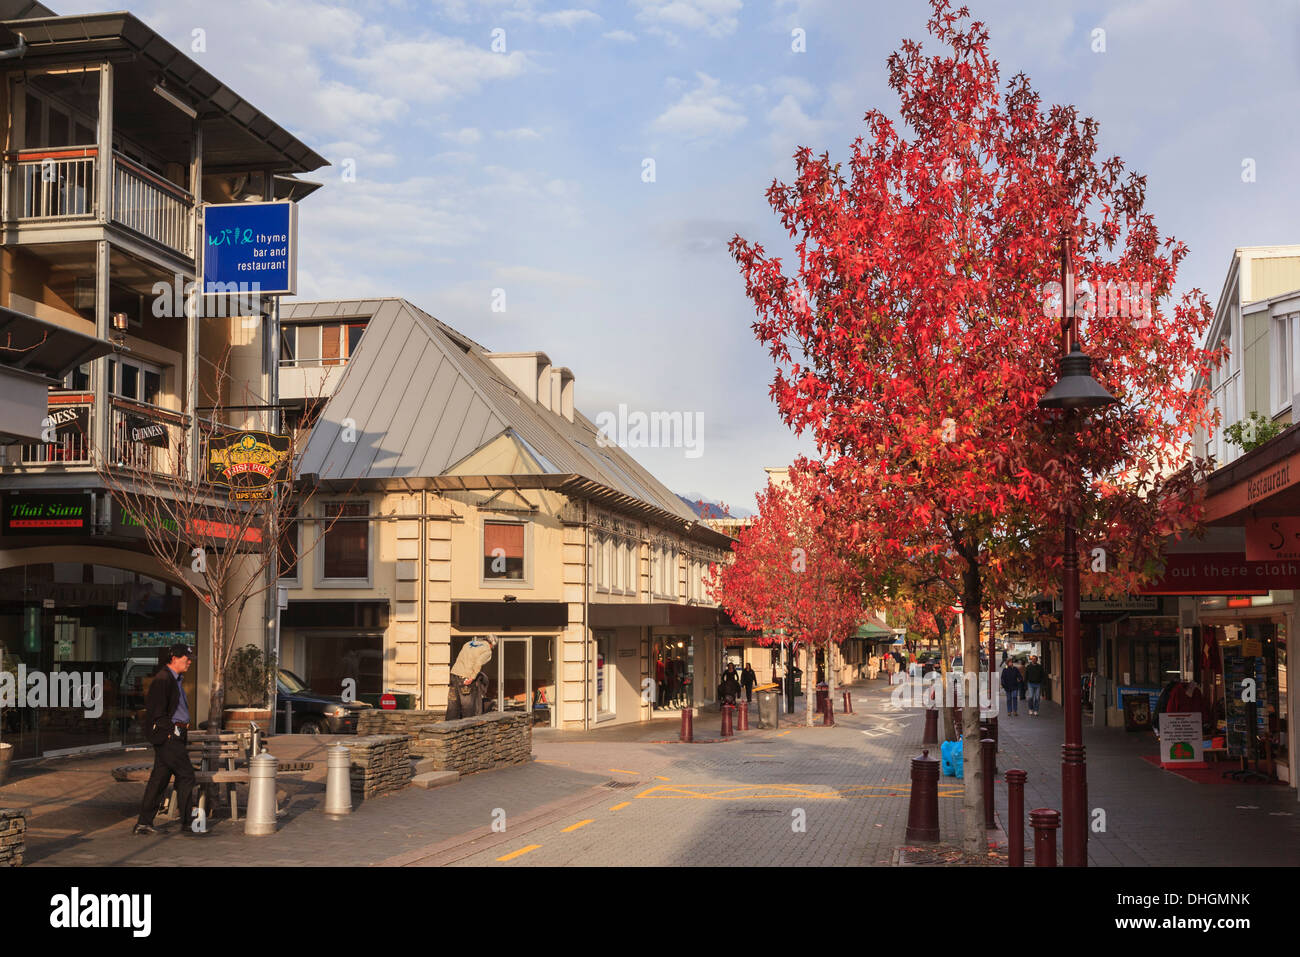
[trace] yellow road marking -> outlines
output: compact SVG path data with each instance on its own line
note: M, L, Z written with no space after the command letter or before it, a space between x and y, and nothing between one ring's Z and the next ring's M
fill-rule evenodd
M658 780L665 781L670 781L670 778L662 776L656 776L657 781Z
M565 766L569 766L569 762L563 762L551 760L537 759L534 763L541 763L558 765Z
M789 784L781 785L762 785L719 786L713 785L655 785L636 795L636 798L721 800L728 801L785 798L795 798L803 800L843 800L882 796L910 796L910 785L861 785L824 789L818 786ZM945 787L938 790L939 797L960 797L964 793L961 787Z
M790 734L792 729L780 732L776 735L776 737L780 737Z
M542 846L538 844L533 844L497 858L497 862L505 862L530 852Z
M595 819L586 819L562 829L562 832L572 832L588 824L592 823Z
M615 811L629 806L630 802L623 802L610 808L611 811Z
M612 768L608 771L615 773L619 773L637 775L640 773L636 771L632 771L621 769Z

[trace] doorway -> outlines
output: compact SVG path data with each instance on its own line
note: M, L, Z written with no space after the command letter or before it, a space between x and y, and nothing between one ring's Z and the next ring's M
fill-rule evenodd
M483 707L484 713L499 710L504 712L531 713L533 725L553 726L555 693L555 638L548 636L498 636L497 649L482 670L488 681ZM455 661L461 647L469 640L468 636L453 638L451 660Z

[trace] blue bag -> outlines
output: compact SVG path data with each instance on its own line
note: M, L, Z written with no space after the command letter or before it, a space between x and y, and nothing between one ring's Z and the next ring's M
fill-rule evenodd
M944 741L941 745L941 769L943 776L963 778L964 765L963 756L963 738L956 741Z

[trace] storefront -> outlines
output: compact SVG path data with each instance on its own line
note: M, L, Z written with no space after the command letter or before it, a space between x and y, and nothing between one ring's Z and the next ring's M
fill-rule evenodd
M557 639L553 636L524 636L511 634L499 635L496 649L482 671L489 684L484 699L484 711L525 712L531 715L533 725L553 726L555 712L556 679L555 652ZM597 709L613 706L612 664L606 652L600 652L601 642L598 636L596 669L597 681ZM453 664L470 636L454 636L451 645L451 660Z
M0 666L10 687L16 689L21 674L29 685L12 707L2 700L3 740L14 745L18 759L143 742L144 702L148 684L157 669L161 651L177 641L195 646L201 661L203 651L196 630L197 603L187 589L142 572L101 564L55 561L0 568ZM98 703L86 698L71 707L52 705L73 703L55 695L49 676L74 673L103 690ZM198 702L197 669L192 669L185 678L189 700ZM44 699L36 698L34 675L39 673L47 683Z

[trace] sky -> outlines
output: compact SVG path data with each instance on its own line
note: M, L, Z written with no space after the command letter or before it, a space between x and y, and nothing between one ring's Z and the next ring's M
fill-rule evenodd
M388 0L137 0L127 8L332 163L305 178L325 184L300 208L299 299L402 296L494 351L538 350L575 373L575 404L586 416L679 411L701 426L689 447L628 449L671 490L750 509L770 467L814 451L811 441L788 431L769 396L775 366L750 329L755 315L726 244L735 233L778 250L786 240L764 197L773 180L793 178L792 155L800 145L844 159L868 108L896 114L897 98L886 82L885 60L905 36L927 42L925 0ZM1072 103L1100 122L1101 151L1148 175L1147 205L1161 231L1189 245L1176 294L1198 287L1215 303L1235 247L1300 242L1300 122L1300 5L1293 0L1098 0L971 0L972 13L987 24L1004 79L1025 71L1047 103ZM51 0L58 14L123 9L122 0Z

